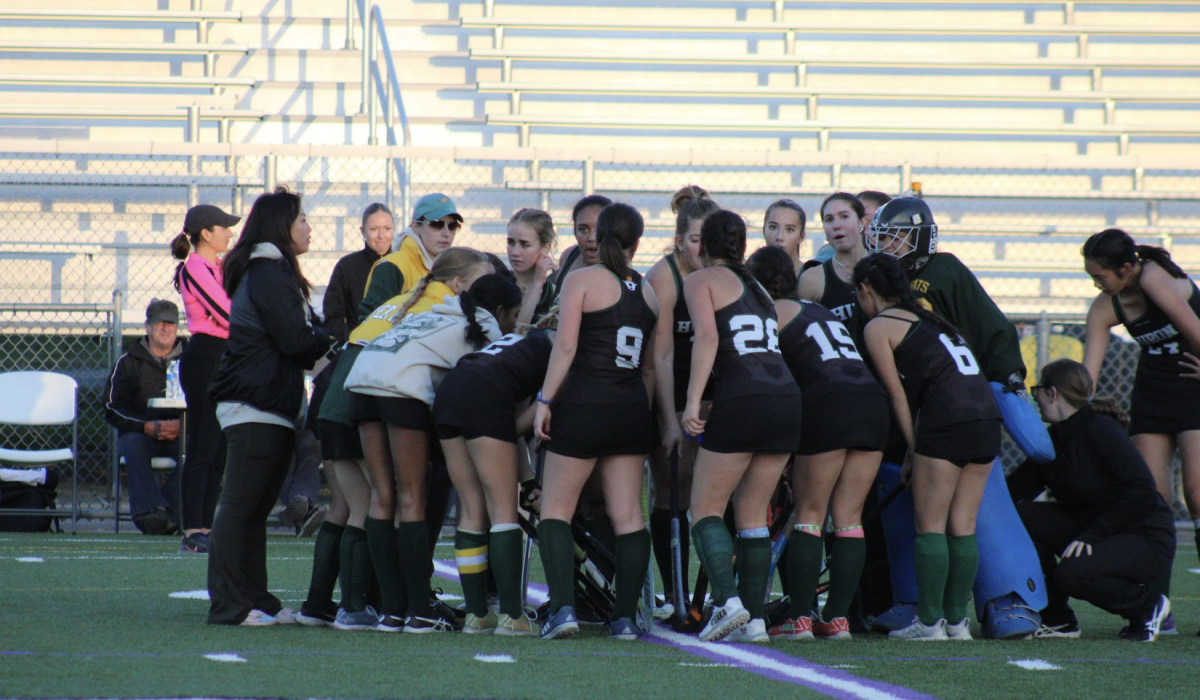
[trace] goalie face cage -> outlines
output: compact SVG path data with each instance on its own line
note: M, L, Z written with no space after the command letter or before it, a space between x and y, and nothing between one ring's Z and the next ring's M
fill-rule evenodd
M919 257L936 254L937 240L937 224L925 226L893 226L883 225L873 222L866 231L865 242L867 251L872 254L881 253L900 259L914 253Z

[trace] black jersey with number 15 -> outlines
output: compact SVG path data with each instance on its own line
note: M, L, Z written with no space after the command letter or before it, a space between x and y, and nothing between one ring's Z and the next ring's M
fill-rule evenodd
M884 390L868 368L857 348L849 331L833 312L821 305L801 300L801 310L779 333L779 342L783 356L807 403L819 397L838 392L863 392L885 394Z
M742 296L714 313L718 332L718 348L713 370L714 384L714 402L747 396L772 395L800 396L800 390L793 378L779 349L778 326L773 305L765 305L743 280Z
M991 388L970 348L960 336L949 334L934 324L923 319L913 323L906 336L894 349L895 362L914 420L918 417L922 431L968 421L997 419L1001 416Z
M582 314L575 357L566 381L557 398L558 402L579 403L622 403L649 402L641 374L645 343L653 332L657 317L643 298L643 277L635 271L628 280L620 280L621 295L618 301L608 308Z

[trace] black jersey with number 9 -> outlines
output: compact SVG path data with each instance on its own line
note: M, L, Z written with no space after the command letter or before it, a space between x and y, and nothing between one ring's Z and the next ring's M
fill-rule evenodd
M656 323L656 316L645 301L642 288L643 278L634 271L630 279L621 280L621 295L617 303L605 309L582 314L575 357L565 384L557 398L558 402L581 403L629 403L648 400L641 373L645 350Z

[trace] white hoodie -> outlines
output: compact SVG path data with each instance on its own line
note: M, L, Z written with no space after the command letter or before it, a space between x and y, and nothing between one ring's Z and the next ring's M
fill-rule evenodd
M352 392L385 397L414 398L432 406L436 390L444 376L465 355L477 349L465 339L468 322L461 308L459 297L446 295L442 304L436 305L429 311L411 315L399 324L376 338L363 348L346 378L344 388ZM503 336L496 320L486 309L476 309L476 319L491 342Z

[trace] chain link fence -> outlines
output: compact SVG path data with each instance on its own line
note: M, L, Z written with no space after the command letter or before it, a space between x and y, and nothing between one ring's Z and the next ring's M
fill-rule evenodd
M171 153L153 153L154 147L119 149L101 143L37 148L26 142L0 143L0 304L108 304L119 291L126 334L140 334L146 306L152 298L178 299L171 283L175 263L167 249L190 205L209 202L244 217L259 192L284 184L303 195L314 244L301 262L320 295L337 259L362 247L360 212L372 202L385 202L396 212L398 229L407 223L413 203L424 194L441 191L454 199L467 224L455 242L504 256L506 221L520 208L547 209L559 225L559 250L573 244L569 213L582 192L599 192L636 206L646 218L647 237L635 263L644 270L671 242L674 226L669 207L670 194L685 184L703 185L723 207L742 213L752 230L752 248L763 243L757 232L767 206L781 197L793 198L808 212L807 237L800 254L809 255L824 242L817 209L831 191L875 189L895 195L919 181L940 225L940 249L955 253L969 265L998 304L1019 323L1031 377L1039 364L1038 343L1048 348L1043 357L1082 356L1082 314L1095 292L1082 267L1078 249L1087 236L1108 226L1122 226L1141 242L1165 245L1189 272L1200 271L1200 167L1181 167L1177 161L1128 158L1088 159L1003 158L975 164L934 155L923 160L824 153L559 151L544 149L443 149L173 144ZM81 507L86 515L111 509L111 442L101 426L103 406L94 395L97 373L112 363L112 347L83 364L73 348L89 336L68 317L49 314L37 323L19 325L0 315L0 333L7 339L2 370L28 367L54 348L66 373L82 377L80 416L88 425L88 456L81 463ZM1137 346L1114 338L1099 391L1126 403L1136 363ZM1040 312L1055 314L1051 332L1037 331Z

